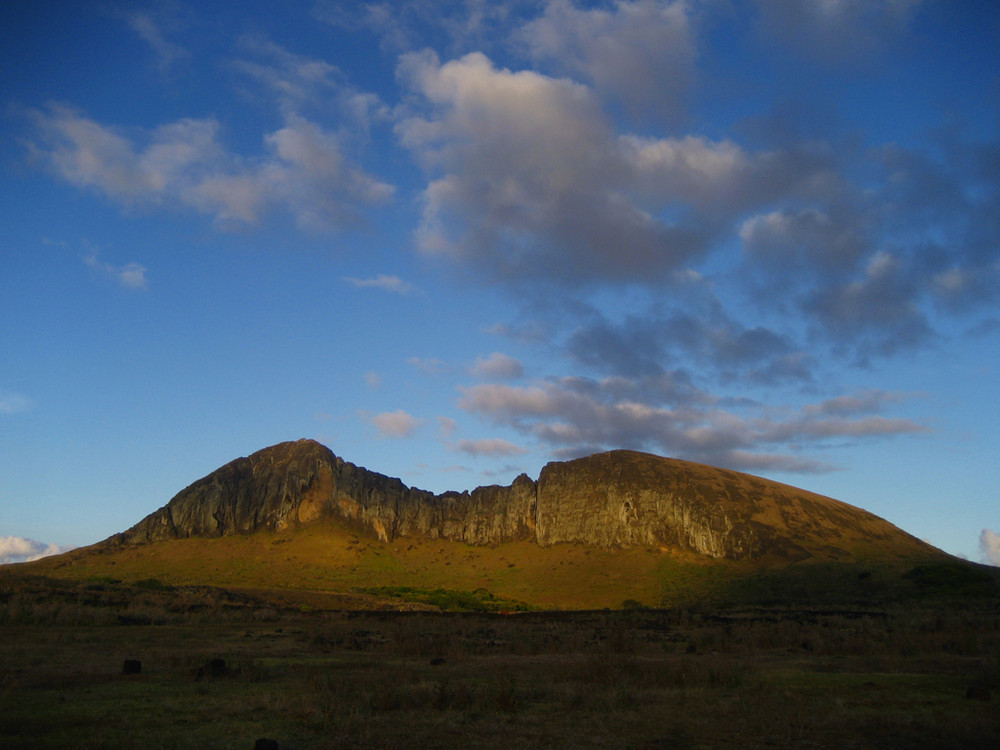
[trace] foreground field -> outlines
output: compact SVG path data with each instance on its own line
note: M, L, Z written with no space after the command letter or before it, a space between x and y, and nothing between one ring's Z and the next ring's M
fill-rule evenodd
M265 599L204 587L169 587L152 580L129 585L107 581L61 582L8 575L0 579L0 746L42 748L253 748L257 738L273 738L286 749L375 747L590 748L816 747L821 748L996 748L1000 719L995 703L1000 682L1000 606L994 596L865 607L757 607L500 614L326 610L321 598L289 608L279 595ZM125 659L142 661L140 674L122 674ZM355 605L380 606L376 599L356 599Z

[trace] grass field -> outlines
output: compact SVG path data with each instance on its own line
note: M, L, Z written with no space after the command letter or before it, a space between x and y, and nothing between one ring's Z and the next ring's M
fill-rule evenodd
M391 600L364 593L253 592L168 584L151 578L124 584L109 577L72 581L30 577L12 568L0 576L0 747L36 748L253 748L257 738L274 738L282 748L620 748L995 748L1000 732L1000 600L990 594L947 598L924 581L926 596L884 605L784 603L651 609L636 608L577 612L536 611L510 614L418 611L430 605L393 598L405 611L377 610ZM140 674L123 674L125 659L141 660ZM947 571L920 574L947 580Z

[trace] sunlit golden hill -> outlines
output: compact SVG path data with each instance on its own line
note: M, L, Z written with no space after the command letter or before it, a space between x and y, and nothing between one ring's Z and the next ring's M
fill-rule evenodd
M624 602L658 607L701 595L732 595L756 586L759 593L808 581L843 593L844 586L876 592L904 572L952 559L868 511L822 496L743 473L632 451L614 451L545 466L536 481L523 474L511 484L436 495L348 463L314 440L279 444L231 462L193 484L131 528L96 545L32 564L40 573L71 578L102 577L294 592L301 602L310 597L344 606L366 602L374 595L418 596L427 591L469 592L497 607L530 606L580 608L619 606Z

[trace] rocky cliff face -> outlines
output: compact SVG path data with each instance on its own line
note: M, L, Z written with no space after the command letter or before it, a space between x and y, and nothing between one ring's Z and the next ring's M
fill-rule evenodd
M192 536L216 536L280 530L325 520L347 523L386 542L405 537L440 538L481 546L531 540L539 544L580 543L605 547L645 546L686 550L715 558L755 560L769 556L792 560L810 557L845 558L868 550L910 555L931 549L878 517L847 504L756 477L632 451L616 451L544 466L537 482L522 474L509 486L480 487L470 492L433 494L348 463L315 441L302 440L277 445L231 462L183 490L166 505L108 543L129 545Z

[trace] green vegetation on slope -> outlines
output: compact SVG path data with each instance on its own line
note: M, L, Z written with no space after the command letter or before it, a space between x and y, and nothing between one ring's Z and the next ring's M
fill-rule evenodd
M697 602L746 603L885 601L948 592L994 596L998 590L997 572L961 561L944 558L871 557L858 562L805 562L769 566L717 560L656 548L602 549L576 544L560 544L544 547L526 541L482 548L451 541L403 538L387 544L334 523L320 523L290 532L225 537L180 539L143 545L87 548L19 567L45 575L78 580L107 578L129 582L154 581L163 586L203 585L223 588L323 593L343 597L344 606L352 606L350 596L363 595L450 609L588 609L619 608L625 601L647 607L687 606ZM476 595L477 590L488 592L490 598Z

